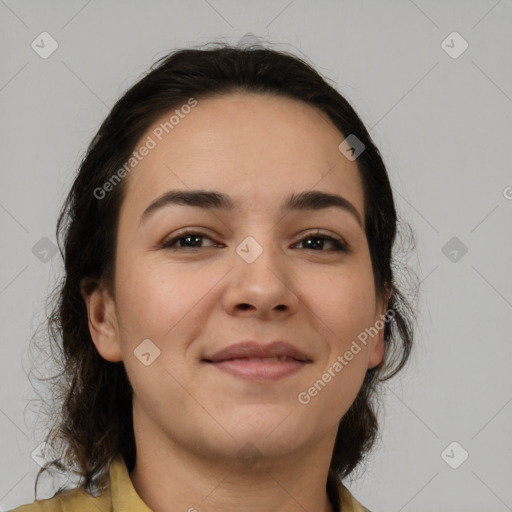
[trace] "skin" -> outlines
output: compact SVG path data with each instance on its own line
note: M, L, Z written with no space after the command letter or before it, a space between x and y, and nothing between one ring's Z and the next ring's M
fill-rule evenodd
M364 195L356 163L345 158L337 148L344 138L324 113L300 101L261 94L235 93L218 98L204 99L126 176L126 194L121 207L115 267L115 299L103 288L85 296L91 334L98 352L108 361L123 361L134 391L133 412L138 460L130 476L137 493L154 511L184 511L194 507L200 511L332 511L324 489L338 424L358 393L367 370L381 363L384 353L383 328L306 406L297 401L298 394L312 386L361 333L384 315L387 299L376 297L369 250L364 230L350 213L334 207L323 210L280 212L280 204L289 193L315 190L342 195L354 205L364 222ZM232 376L202 362L204 355L244 340L286 340L308 354L313 361L298 372L275 381L255 382ZM236 203L235 213L178 205L167 206L140 223L142 213L152 201L170 189L202 189L228 193ZM162 249L159 244L188 226L204 236L197 248ZM262 246L263 253L250 265L236 253L236 247L250 235ZM147 338L162 352L149 366L143 365L133 352ZM322 248L313 249L318 231L345 240L352 252L337 251L327 239ZM236 454L250 441L261 456L251 467ZM141 141L169 116L165 115L150 128Z

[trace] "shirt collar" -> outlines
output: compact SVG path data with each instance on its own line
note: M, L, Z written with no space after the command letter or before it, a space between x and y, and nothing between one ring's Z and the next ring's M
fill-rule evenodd
M329 469L327 487L329 496L335 512L371 512L358 502L344 485L334 470Z
M112 501L112 512L128 511L133 512L152 512L150 508L146 505L137 493L132 483L125 463L122 458L117 458L112 461L109 469Z

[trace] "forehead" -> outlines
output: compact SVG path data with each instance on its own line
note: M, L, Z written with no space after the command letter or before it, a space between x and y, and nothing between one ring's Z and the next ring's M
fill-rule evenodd
M297 192L314 189L342 195L352 202L363 218L364 199L357 165L343 156L337 148L345 137L334 125L325 113L301 101L279 96L256 93L233 93L218 97L198 98L195 107L180 109L179 105L153 123L140 140L135 149L151 140L152 149L143 157L126 178L128 182L123 208L128 204L132 206L129 210L140 215L147 204L167 190L176 189L199 189L225 191L233 198L237 208L266 211L274 203L278 209L284 196Z

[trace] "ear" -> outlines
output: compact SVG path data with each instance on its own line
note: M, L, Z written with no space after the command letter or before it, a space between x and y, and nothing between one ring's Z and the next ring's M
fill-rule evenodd
M117 362L122 360L122 354L120 348L119 332L117 319L115 309L115 302L103 285L97 283L92 283L87 278L81 281L81 294L86 304L88 317L88 323L91 337L96 348L100 355L106 360L112 362Z
M384 324L378 331L378 333L373 336L369 345L368 356L368 369L373 368L381 364L384 359L385 352L384 329ZM377 297L375 315L373 325L377 328L385 323L385 315L391 294L391 290L387 287L384 296Z

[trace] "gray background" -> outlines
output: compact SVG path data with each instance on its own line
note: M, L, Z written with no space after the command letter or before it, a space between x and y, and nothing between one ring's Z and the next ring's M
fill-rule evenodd
M43 439L44 430L34 425L38 410L30 414L30 401L36 397L25 372L30 371L29 340L43 316L44 297L61 272L60 254L43 253L53 247L56 216L83 152L113 103L159 57L176 47L197 46L213 40L235 43L250 32L280 48L306 58L346 96L365 122L388 167L400 215L411 224L417 235L417 252L407 259L421 280L416 348L408 369L384 388L382 438L360 479L347 482L354 495L374 512L409 511L512 511L512 347L510 331L512 313L512 175L510 162L512 107L512 0L436 2L432 0L350 1L260 0L256 2L227 0L161 1L0 1L1 65L0 71L1 147L0 225L1 229L0 308L2 319L0 410L0 511L34 500L33 485L39 465L31 455ZM46 30L60 46L45 60L30 46ZM459 53L464 42L456 37L441 43L455 30L470 46L455 59L444 50ZM461 462L464 449L470 456L455 470L451 466ZM455 440L459 445L445 450Z

